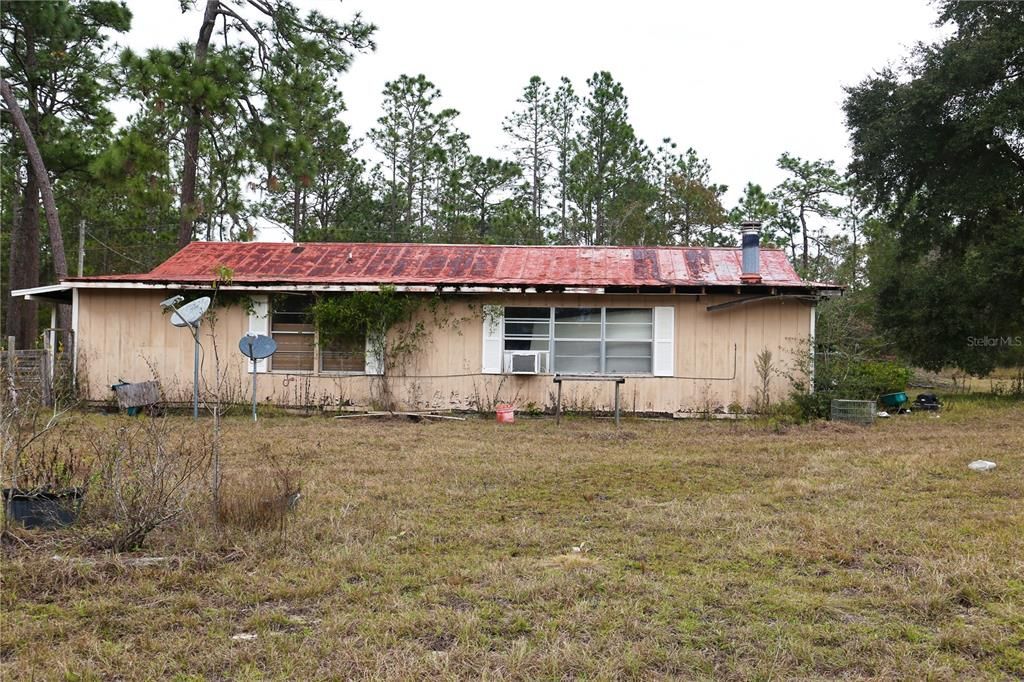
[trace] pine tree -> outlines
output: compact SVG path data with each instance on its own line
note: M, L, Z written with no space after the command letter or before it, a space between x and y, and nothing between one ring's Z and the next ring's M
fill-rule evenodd
M839 207L834 201L843 195L845 186L842 176L835 170L833 161L807 161L783 152L777 162L778 167L791 175L773 191L772 198L780 207L780 225L790 239L792 256L795 260L796 233L801 234L802 248L800 258L801 269L805 272L809 269L811 235L808 221L812 215L826 220L838 217Z
M264 108L268 93L283 80L281 72L315 62L330 78L347 70L356 52L373 49L372 34L376 28L357 15L347 23L336 22L313 10L304 15L287 0L206 0L198 36L193 47L184 45L175 50L151 50L143 57L127 54L123 63L134 77L135 97L175 109L176 123L181 129L179 247L192 240L196 218L207 216L209 233L211 221L222 229L225 214L238 224L246 204L239 188L241 177L252 168L251 150L275 146L267 137L268 130ZM207 202L202 201L200 170L206 170ZM213 34L220 20L223 26L216 41Z
M555 159L554 164L557 180L558 210L556 220L558 227L556 238L561 244L571 242L569 219L570 203L569 196L570 166L576 150L576 127L578 118L579 98L575 93L571 81L563 76L553 96L548 113L547 126L552 142Z
M344 202L351 211L373 209L354 196L366 191L357 180L364 170L364 164L355 158L349 127L340 120L345 107L341 92L331 83L331 74L311 55L304 59L290 53L273 59L274 68L265 82L266 102L259 136L258 158L265 171L265 199L260 206L263 216L273 220L287 230L295 241L326 238L336 230L367 231L370 215L352 215L345 226L338 224L338 210Z
M587 82L590 92L583 104L583 112L574 145L575 152L569 167L569 194L579 212L574 231L577 242L587 244L607 244L616 242L628 223L645 220L651 197L646 180L646 167L649 156L628 121L628 101L621 86L607 71L594 74Z
M492 235L492 214L496 206L509 200L508 193L514 183L522 177L522 168L513 162L471 155L467 160L462 187L472 199L476 236L480 241L487 241Z
M554 148L555 131L551 129L552 104L550 87L538 76L532 76L517 102L519 108L507 117L503 123L503 130L511 139L510 149L519 165L525 171L526 181L524 187L529 200L531 224L528 229L536 230L541 228L547 208L548 183L547 178L551 168L551 154Z
M713 183L710 178L711 169L708 161L701 158L693 148L689 148L682 154L676 153L676 144L666 137L658 148L654 165L655 183L658 189L655 220L662 228L668 242L687 246L694 245L721 246L731 242L724 230L727 220L727 215L720 199L727 190L726 186Z
M48 220L48 249L39 248L41 185L50 184L58 194L61 181L86 172L89 164L103 144L114 122L106 106L113 88L109 63L110 34L127 30L132 16L121 2L66 1L5 3L0 8L0 49L11 99L22 108L27 129L38 147L39 156L49 178L39 177L39 164L23 162L24 182L19 182L18 219L13 222L8 285L14 289L39 285L41 256L47 254L57 279L68 274L54 198L48 212L55 216ZM7 333L23 346L35 345L38 321L35 304L21 299L8 299ZM10 112L3 119L12 141L25 138L12 130L13 122ZM14 144L15 154L26 159L26 150L23 144Z
M441 91L422 74L413 77L403 74L398 79L386 83L384 90L383 114L378 120L378 124L368 136L385 158L383 174L386 184L383 192L389 204L391 215L402 215L400 228L403 233L421 238L429 234L428 216L434 210L437 185L440 179L436 170L445 163L447 148L452 148L452 121L459 113L453 109L437 109L437 102L441 96Z

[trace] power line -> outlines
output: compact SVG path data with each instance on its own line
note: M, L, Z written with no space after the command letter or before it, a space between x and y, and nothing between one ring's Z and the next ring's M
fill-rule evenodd
M133 263L145 268L151 267L148 264L140 261L110 246L95 236L92 232L86 231L86 233L92 240L113 253Z

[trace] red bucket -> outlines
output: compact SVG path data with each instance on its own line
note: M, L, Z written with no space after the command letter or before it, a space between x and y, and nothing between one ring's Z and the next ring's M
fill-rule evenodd
M496 419L498 423L514 423L514 406L507 404L500 404L496 406Z

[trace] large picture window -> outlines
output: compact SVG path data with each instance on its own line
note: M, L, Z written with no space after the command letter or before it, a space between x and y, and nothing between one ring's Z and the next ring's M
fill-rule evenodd
M326 373L336 372L361 373L365 371L365 338L340 339L328 344L321 344L310 312L312 298L304 296L288 296L275 301L270 314L270 332L277 345L277 350L271 359L271 371L278 371Z
M507 307L504 319L504 345L505 371L513 371L512 361L521 366L522 355L536 352L542 354L541 370L567 374L651 374L653 362L653 311L649 308L567 308Z

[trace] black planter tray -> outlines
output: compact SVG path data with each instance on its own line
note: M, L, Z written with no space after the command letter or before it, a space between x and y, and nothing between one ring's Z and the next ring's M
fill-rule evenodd
M15 520L27 528L54 528L69 525L76 521L80 510L83 491L77 488L58 491L26 491L8 488L3 490L3 496L8 514Z

